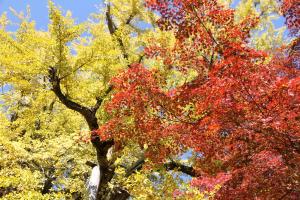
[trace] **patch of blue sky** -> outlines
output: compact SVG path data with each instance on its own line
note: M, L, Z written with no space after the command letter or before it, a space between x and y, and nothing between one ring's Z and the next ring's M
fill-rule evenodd
M38 29L47 30L49 21L48 14L48 0L0 0L0 13L7 12L8 17L13 21L17 22L19 20L9 11L10 6L18 12L26 12L27 5L29 5L31 10L31 18L36 22L36 26ZM74 18L77 23L83 22L87 20L91 13L95 13L98 12L100 7L104 5L102 0L90 0L86 1L70 0L54 0L55 5L59 6L65 11L70 10L72 13ZM13 31L18 27L15 26L8 27Z
M6 85L2 85L0 89L0 94L2 94L12 89L12 86L8 84L4 84Z
M237 8L235 7L239 4L240 0L233 0L231 4L230 5L231 8Z

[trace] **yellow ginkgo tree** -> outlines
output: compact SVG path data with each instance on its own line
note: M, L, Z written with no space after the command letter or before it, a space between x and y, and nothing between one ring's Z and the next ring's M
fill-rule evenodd
M241 20L250 15L252 15L259 18L259 23L257 27L252 31L251 45L260 50L265 50L272 54L276 48L278 48L288 41L284 36L286 29L285 25L279 23L281 15L280 10L280 2L275 0L240 0L236 7L236 12L235 16L237 21ZM282 27L278 27L279 24ZM277 26L275 25L277 22Z
M0 77L1 85L11 88L1 94L1 132L0 151L1 155L0 164L0 197L7 199L61 199L61 197L71 197L76 199L92 197L96 191L90 190L90 194L86 194L85 181L89 176L90 166L94 167L95 163L100 164L101 177L99 194L113 199L117 196L128 197L128 192L119 188L106 187L114 174L114 170L106 156L108 149L112 146L113 142L103 142L97 137L88 138L94 146L92 147L83 142L88 137L90 131L98 129L100 124L104 122L108 116L102 110L103 103L109 99L112 88L109 84L111 77L134 62L142 62L143 57L142 50L145 39L149 33L146 26L152 28L156 16L146 10L142 2L133 0L120 1L109 1L99 13L92 14L89 21L80 24L76 24L69 10L64 16L59 8L49 1L49 13L50 23L47 31L35 29L35 22L30 19L29 8L26 16L11 10L19 19L18 29L13 33L6 28L11 23L3 13L0 22ZM97 161L92 162L94 158L96 152ZM144 23L143 27L137 23Z

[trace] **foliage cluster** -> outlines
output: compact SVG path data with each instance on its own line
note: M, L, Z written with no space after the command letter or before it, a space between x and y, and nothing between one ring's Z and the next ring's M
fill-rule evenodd
M296 199L300 194L300 134L299 3L295 0L276 1L272 0L241 0L237 8L231 9L231 0L121 0L106 1L98 12L93 14L88 22L76 24L69 10L65 14L49 0L49 26L47 31L35 29L35 21L30 19L30 9L24 14L11 10L19 19L17 31L10 31L11 23L4 12L0 19L0 83L11 89L1 93L0 138L0 199L87 199L86 182L92 167L99 164L101 176L97 199L126 199L130 196L136 199ZM284 38L285 28L275 28L273 20L282 14L286 19L286 23L291 35L288 39Z

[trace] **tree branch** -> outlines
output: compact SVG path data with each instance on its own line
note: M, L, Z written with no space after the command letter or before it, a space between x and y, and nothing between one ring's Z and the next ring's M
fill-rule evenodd
M110 4L107 5L106 18L107 24L109 31L111 35L115 35L115 33L118 29L118 28L113 21L111 13L111 8ZM122 52L124 58L127 59L128 59L129 56L127 52L126 51L125 46L122 39L120 37L116 37L117 42L118 42ZM131 24L130 23L133 19L135 15L134 14L130 14L129 18L125 21L125 24L127 25Z
M103 101L106 96L112 91L113 87L114 86L110 85L109 86L101 97L98 97L97 100L96 104L93 106L91 110L94 112L96 112L102 104Z
M138 58L138 63L142 63L143 60L145 56L143 53L142 56L141 54L139 60Z
M111 12L110 13L111 7L109 3L107 6L106 17L108 28L111 35L113 35L117 29L117 28L114 23L112 19Z
M49 73L49 80L52 86L52 90L63 104L67 107L84 115L88 112L88 108L85 107L71 100L65 95L62 92L60 84L60 79L58 76L56 68L52 67L50 67L48 71Z
M141 169L143 164L145 163L145 159L144 155L139 159L137 159L139 160L135 162L132 166L127 169L126 170L126 174L125 176L127 177L131 175L134 171Z
M171 160L173 161L168 162L164 164L164 168L168 171L172 170L176 170L191 176L193 177L196 175L194 170L193 167L189 166L187 166L178 162ZM145 157L143 156L130 167L126 170L126 177L130 176L133 173L137 170L140 170L145 162Z
M128 25L130 24L133 19L135 15L134 14L130 14L129 18L126 20L125 24Z
M199 16L197 12L197 11L194 6L191 6L192 10L194 11L197 18L202 26L214 42L217 46L218 44L218 43L212 34L210 30L208 30L208 29L203 22Z
M193 177L196 175L194 170L193 167L184 165L178 162L176 162L172 160L173 161L164 164L165 169L168 170L176 170L184 173Z
M96 166L97 166L97 164L91 161L86 161L86 163L85 164L90 167L92 168Z
M111 6L109 3L107 6L106 17L108 28L111 35L112 35L116 32L118 28L113 21L111 14ZM129 25L135 16L134 14L130 14L128 18L125 22L126 25Z
M72 71L73 72L68 73L60 78L60 80L62 80L66 78L77 71L82 68L89 63L90 63L90 61L86 61L88 62L85 62L81 64Z

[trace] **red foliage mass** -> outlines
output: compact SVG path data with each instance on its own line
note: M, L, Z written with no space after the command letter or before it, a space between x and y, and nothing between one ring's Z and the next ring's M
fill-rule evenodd
M297 0L283 0L281 6L281 10L283 14L286 19L286 23L288 27L292 34L299 37L300 17L300 2Z
M286 20L286 24L290 32L290 35L295 37L293 41L286 47L285 51L281 51L286 57L285 61L290 63L289 64L290 66L295 68L300 69L300 2L296 0L284 0L282 1L281 2L281 10Z
M147 0L147 6L160 13L159 27L164 30L173 30L176 36L176 46L171 50L154 43L146 48L147 57L161 59L170 70L177 70L185 73L191 69L197 71L198 75L194 80L174 89L167 91L163 90L161 79L158 72L136 64L113 80L112 83L117 91L107 109L114 117L99 131L104 135L108 132L117 142L122 143L129 139L142 144L148 144L147 156L157 163L161 163L170 154L176 154L185 148L191 148L202 154L195 167L198 176L193 179L193 185L201 190L210 189L216 184L221 184L222 188L217 193L216 199L297 199L300 195L300 73L298 69L290 66L291 62L286 62L285 58L278 57L270 62L265 61L266 56L264 52L257 51L248 46L249 32L257 23L258 19L251 16L239 23L234 22L234 11L218 5L216 0ZM191 109L186 109L188 105L192 105Z

